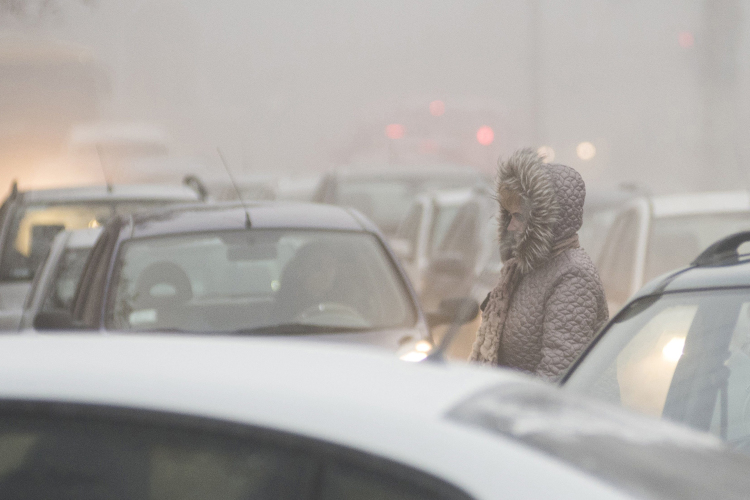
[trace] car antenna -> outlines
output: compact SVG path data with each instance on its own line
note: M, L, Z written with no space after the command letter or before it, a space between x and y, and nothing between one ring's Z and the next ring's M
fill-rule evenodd
M458 308L455 315L440 343L423 361L442 363L446 361L445 353L453 342L463 325L475 319L479 312L479 306L474 300L462 300Z
M99 160L100 165L103 175L105 181L106 187L108 193L112 193L113 187L111 182L108 177L104 159L104 155L100 143L96 143L96 148Z
M238 186L232 174L227 161L220 147L217 147L217 151L223 165L228 175L232 185L235 190L238 197L244 209L245 215L245 224L246 228L251 228L251 221L249 213L249 209L244 200L242 196Z

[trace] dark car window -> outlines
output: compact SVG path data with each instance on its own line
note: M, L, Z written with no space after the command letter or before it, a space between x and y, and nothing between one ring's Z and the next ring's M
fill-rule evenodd
M605 288L608 301L618 305L624 304L632 293L632 289L638 237L638 212L631 210L620 215L613 225L602 253L602 259L599 267L601 278Z
M91 252L91 248L70 248L65 250L59 261L55 276L53 277L41 307L41 311L50 311L60 309L70 309L76 291L87 259Z
M437 249L435 254L442 255L451 255L459 258L466 263L472 264L478 251L479 240L478 242L479 221L480 207L475 203L469 203L460 208L452 219L451 223L441 243Z
M36 269L42 262L55 236L62 230L73 230L100 226L115 214L125 214L165 205L168 202L156 201L124 201L120 202L100 202L52 204L32 204L19 207L10 223L2 245L2 257L0 261L0 280L31 280Z
M468 496L455 487L435 477L401 464L355 450L271 430L212 421L133 411L67 405L58 409L51 405L24 404L23 411L3 410L0 419L0 498L38 500L56 498L131 500L213 499L232 500L280 500L284 499L357 500L469 500Z
M413 327L416 322L416 309L399 272L376 237L368 233L342 231L254 229L249 231L220 231L136 239L124 243L117 258L111 298L107 307L107 328L125 331L165 331L264 333L309 333Z
M0 497L34 499L70 498L83 499L217 499L297 499L306 497L315 470L313 462L300 453L263 443L209 432L181 430L157 425L141 425L86 418L51 418L25 416L21 418L4 417L0 426Z
M745 290L674 293L641 299L628 306L605 331L601 339L573 371L565 384L569 389L595 396L640 412L673 420L719 435L744 451L750 451L750 290Z
M424 210L421 203L415 203L409 211L399 226L395 236L398 239L402 239L409 242L411 253L408 259L413 261L419 237L419 232Z

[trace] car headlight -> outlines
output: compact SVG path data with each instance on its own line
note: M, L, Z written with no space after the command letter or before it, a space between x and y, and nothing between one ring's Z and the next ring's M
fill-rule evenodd
M426 340L421 340L413 344L407 346L399 352L399 358L404 361L411 362L419 362L425 359L433 348L432 343Z

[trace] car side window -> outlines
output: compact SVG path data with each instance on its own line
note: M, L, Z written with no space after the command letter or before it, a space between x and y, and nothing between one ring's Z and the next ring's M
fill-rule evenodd
M415 204L406 215L399 227L396 233L396 238L405 240L409 242L411 251L410 260L413 259L419 237L420 222L421 222L423 214L423 208L421 204Z
M426 500L441 498L434 492L407 481L370 470L347 464L336 464L326 468L322 479L319 500L379 500L383 499L396 500Z
M298 451L290 450L252 439L241 439L219 433L154 424L126 423L99 418L35 416L4 417L0 426L0 497L37 499L54 498L170 499L211 498L231 500L260 499L302 499L311 487L316 463Z
M600 275L605 288L608 301L614 304L623 305L631 294L631 288L633 283L638 233L638 213L634 210L629 210L618 217L608 235L600 266Z
M315 498L323 500L352 499L438 500L469 499L467 495L453 486L425 473L383 459L286 433L278 434L270 430L174 416L67 405L60 411L56 405L42 404L37 411L32 403L19 410L10 407L0 411L0 498L45 499L49 498L166 499L213 498L230 500Z
M464 262L473 263L478 251L478 239L477 237L479 220L479 206L474 203L469 203L461 208L453 220L437 252L444 255L448 254L461 258Z

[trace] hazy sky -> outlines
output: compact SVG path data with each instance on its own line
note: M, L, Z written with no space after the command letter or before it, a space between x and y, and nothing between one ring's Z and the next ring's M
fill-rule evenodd
M166 126L175 137L179 152L211 158L219 144L233 161L253 170L325 169L342 157L340 151L357 133L373 134L374 150L364 151L380 160L387 144L382 127L390 121L406 120L438 98L446 103L443 131L470 136L483 119L495 119L497 140L479 154L475 143L466 158L489 171L497 157L523 145L551 146L558 160L577 167L591 185L612 185L624 181L640 181L658 192L700 188L713 178L703 143L706 109L704 50L710 33L706 30L704 0L601 0L539 1L535 23L531 1L401 0L248 1L236 0L152 0L136 2L99 1L94 10L66 1L63 21L20 30L35 36L52 36L91 45L112 72L113 90L106 112L109 118L150 120ZM741 90L732 102L732 120L720 120L737 133L735 158L746 158L743 133L750 115L747 68L739 64L732 86ZM737 165L723 166L717 188L735 186L739 176ZM576 146L586 140L595 145L597 155L587 162L577 157ZM738 62L748 59L744 17L736 46ZM533 144L533 103L538 108L538 141Z

